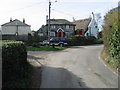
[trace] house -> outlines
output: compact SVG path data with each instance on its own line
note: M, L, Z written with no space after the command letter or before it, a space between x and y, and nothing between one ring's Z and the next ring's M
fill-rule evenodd
M75 28L75 24L72 24L74 23L67 21L69 20L63 19L50 19L50 33L49 31L50 38L55 37L63 37L67 38L74 34ZM38 35L40 36L44 36L47 37L48 35L48 20L46 20L46 25L41 27L38 31Z
M2 31L2 39L5 40L19 40L26 41L28 38L28 33L31 33L31 29L30 28L31 26L25 23L25 19L23 19L23 22L20 21L16 19L14 20L10 19L10 22L6 23L1 25Z
M98 36L99 28L94 16L94 15L92 12L93 16L92 18L88 18L86 19L73 21L73 25L74 23L76 25L75 29L75 33L76 35L87 36L93 36L97 38L98 38Z

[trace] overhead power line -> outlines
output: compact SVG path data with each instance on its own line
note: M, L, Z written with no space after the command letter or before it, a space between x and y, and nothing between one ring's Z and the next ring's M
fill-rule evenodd
M36 6L37 5L44 3L45 2L41 2L33 4L23 7L13 10L7 12L15 12L20 10L25 9Z
M52 9L53 11L66 15L73 17L74 17L78 18L80 16L76 16L65 11L64 13L64 11Z

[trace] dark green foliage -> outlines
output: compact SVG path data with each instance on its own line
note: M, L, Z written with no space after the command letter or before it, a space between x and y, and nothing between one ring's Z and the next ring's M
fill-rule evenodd
M96 37L90 36L85 37L87 36L73 36L70 40L69 38L68 45L73 46L85 45L98 44L102 43L102 41L95 38Z
M39 47L40 46L39 41L40 43L40 39L41 37L37 35L36 31L33 35L29 33L28 36L28 41L24 43L26 44L26 45L35 47Z
M120 67L120 28L119 30L117 25L114 25L112 29L112 33L110 38L109 36L109 47L110 55L113 59L114 58L116 66L116 68Z
M38 47L39 48L40 47L40 43L34 43L30 45L33 47Z
M24 77L25 79L29 70L29 65L27 61L27 53L26 48L23 42L19 41L3 41L2 46L2 72L3 84L3 88L6 87L13 87L13 88L18 86L19 88L19 85L15 85L15 83L19 82L21 80L25 81L23 79Z
M120 14L119 8L118 7L111 10L111 11L106 14L105 18L105 22L103 34L103 38L105 47L105 52L108 56L109 57L111 58L107 61L109 62L111 62L114 64L111 66L115 66L115 68L120 68L120 26L119 28L120 24L120 20L119 20L120 18L118 18Z

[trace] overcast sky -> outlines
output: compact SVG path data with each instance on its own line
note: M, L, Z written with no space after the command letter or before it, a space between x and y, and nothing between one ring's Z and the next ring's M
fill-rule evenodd
M37 30L42 26L40 25L46 24L46 15L48 15L48 5L49 0L0 0L0 25L5 23L9 22L10 18L15 19L22 21L24 17L25 19L27 24L31 25L31 29L36 31ZM91 14L92 12L97 13L101 13L102 17L103 16L111 9L118 6L118 2L119 0L85 0L57 0L57 2L53 2L56 0L50 0L52 1L51 8L51 18L58 19L66 19L70 21L73 21L73 16L76 20L88 18Z

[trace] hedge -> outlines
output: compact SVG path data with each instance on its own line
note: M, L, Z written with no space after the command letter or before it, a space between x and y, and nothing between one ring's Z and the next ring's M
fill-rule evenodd
M117 25L114 25L112 29L112 33L110 37L109 38L109 50L110 58L111 56L114 60L116 65L116 68L120 68L120 28L119 30Z
M27 72L26 71L28 70L25 70L26 68L27 63L28 65L27 60L27 53L26 48L23 42L19 41L3 41L2 44L2 75L3 81L2 79L3 83L3 87L7 87L5 86L9 87L10 85L8 84L10 84L17 81L18 80L19 80L24 77L25 77ZM16 87L17 85L16 86L14 85L10 87Z
M106 58L109 57L108 61L107 59L108 63L111 63L112 61L112 66L120 70L120 18L118 18L120 14L120 9L119 7L115 7L117 8L114 8L108 12L105 16L104 30L103 33L104 47L106 55Z
M72 38L68 40L68 45L73 46L86 45L97 44L101 44L102 42L103 41L95 38L96 37L90 36L73 36Z

